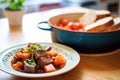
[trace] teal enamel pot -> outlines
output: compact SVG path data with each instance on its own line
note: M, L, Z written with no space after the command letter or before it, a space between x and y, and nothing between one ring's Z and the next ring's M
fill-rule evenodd
M76 20L77 18L82 16L85 13L71 13L69 14L63 14L52 17L47 21L43 22L41 22L38 24L38 28L44 30L48 31L52 31L54 37L57 42L67 45L79 51L84 52L103 52L110 51L120 48L120 30L113 31L109 32L79 32L69 31L58 28L53 25L57 23L58 23L59 19L63 17L64 17L72 21L72 20ZM47 24L50 26L46 28L47 27L42 26L42 24Z

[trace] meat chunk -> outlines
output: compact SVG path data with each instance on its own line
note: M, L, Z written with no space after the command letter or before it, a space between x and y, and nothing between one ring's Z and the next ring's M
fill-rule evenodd
M37 50L39 51L35 52L34 57L35 55L35 59L39 59L41 57L48 57L48 54L43 50Z
M35 73L37 69L36 67L37 67L36 63L35 65L32 65L28 64L25 60L24 62L24 72L31 73Z
M37 62L42 69L45 65L53 63L53 59L50 57L40 57L37 61Z
M18 61L21 61L22 59L18 57L16 56L18 55L15 55L12 60L11 63L14 64Z

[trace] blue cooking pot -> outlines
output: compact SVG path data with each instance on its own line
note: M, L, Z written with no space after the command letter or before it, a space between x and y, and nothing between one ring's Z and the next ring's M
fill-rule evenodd
M100 52L103 52L110 51L120 48L120 30L105 32L81 32L69 31L58 28L53 25L59 22L57 21L59 21L61 17L64 17L70 20L70 21L78 19L78 17L80 17L85 13L71 13L67 14L64 14L52 17L47 21L45 22L41 22L38 24L38 28L43 29L41 30L52 31L53 35L51 36L54 36L55 40L60 43L67 45L79 51L84 52L91 52L89 53L93 52L91 53L95 52L93 53L98 52L96 53ZM50 26L46 28L41 25L42 24L47 24Z

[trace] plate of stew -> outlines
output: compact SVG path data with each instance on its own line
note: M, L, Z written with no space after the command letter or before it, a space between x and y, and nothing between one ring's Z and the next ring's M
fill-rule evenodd
M59 75L67 72L71 70L77 66L80 61L80 56L78 52L71 48L65 45L56 43L26 43L22 44L18 44L6 49L0 53L0 70L4 71L5 72L16 76L25 77L35 78L40 77L47 77Z

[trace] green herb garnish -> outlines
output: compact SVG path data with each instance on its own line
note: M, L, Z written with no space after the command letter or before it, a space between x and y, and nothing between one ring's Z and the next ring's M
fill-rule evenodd
M34 59L26 59L25 61L30 65L34 66L36 64Z
M36 50L44 50L44 48L40 45L34 44L32 47Z
M32 49L28 48L28 52L31 53L32 53Z

